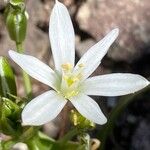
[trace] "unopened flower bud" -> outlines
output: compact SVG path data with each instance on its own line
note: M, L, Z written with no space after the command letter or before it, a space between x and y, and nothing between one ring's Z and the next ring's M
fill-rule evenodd
M10 38L16 42L16 43L20 43L24 41L25 40L27 24L27 12L25 10L25 5L23 0L10 0L10 1L5 11L5 17L6 25Z
M23 13L17 12L19 11L15 11L13 12L8 14L6 21L7 31L8 29L9 34L11 39L18 43L20 43L24 41L25 39L26 33L27 23L27 19L25 14Z

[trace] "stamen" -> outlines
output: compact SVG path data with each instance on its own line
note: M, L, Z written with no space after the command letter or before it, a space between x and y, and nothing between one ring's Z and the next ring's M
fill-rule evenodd
M67 99L69 99L71 97L78 95L78 94L80 90L80 83L79 85L81 78L82 80L82 72L84 65L83 63L82 65L82 63L77 66L79 67L74 73L73 66L69 63L65 63L61 65L62 69L62 80L60 88L60 90L63 96Z
M66 64L62 64L61 66L64 71L71 71L73 67L72 64L68 63L64 63Z
M84 64L82 63L77 66L81 68L84 67Z

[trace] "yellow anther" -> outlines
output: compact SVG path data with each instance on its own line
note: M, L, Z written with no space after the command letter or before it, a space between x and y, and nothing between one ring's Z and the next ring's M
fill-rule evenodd
M61 66L63 70L67 71L71 71L73 67L72 64L68 63L64 63L66 64L62 64Z
M84 67L84 64L82 63L77 66L81 68Z

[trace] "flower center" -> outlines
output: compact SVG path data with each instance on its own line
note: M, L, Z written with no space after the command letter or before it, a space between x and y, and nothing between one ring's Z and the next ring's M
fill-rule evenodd
M60 92L66 99L70 99L68 98L75 96L79 93L80 89L80 83L82 82L80 82L82 78L82 74L81 74L83 66L84 65L80 64L78 69L75 71L73 71L73 67L70 63L66 63L61 65L62 69L62 76L60 88Z

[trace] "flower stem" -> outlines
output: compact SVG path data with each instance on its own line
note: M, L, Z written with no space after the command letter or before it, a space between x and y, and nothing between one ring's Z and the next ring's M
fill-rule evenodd
M24 70L22 73L24 82L24 86L27 97L30 99L32 98L32 89L30 77L28 75ZM16 42L17 53L18 52L22 54L24 52L23 45L22 43L18 43Z
M20 141L25 142L23 141L27 141L33 137L36 136L37 132L38 133L40 127L34 127L30 126L32 127L27 127L27 128L20 137Z
M76 128L75 128L71 130L65 135L63 135L65 136L58 141L59 143L63 143L67 142L72 139L76 134L77 136L80 131Z

